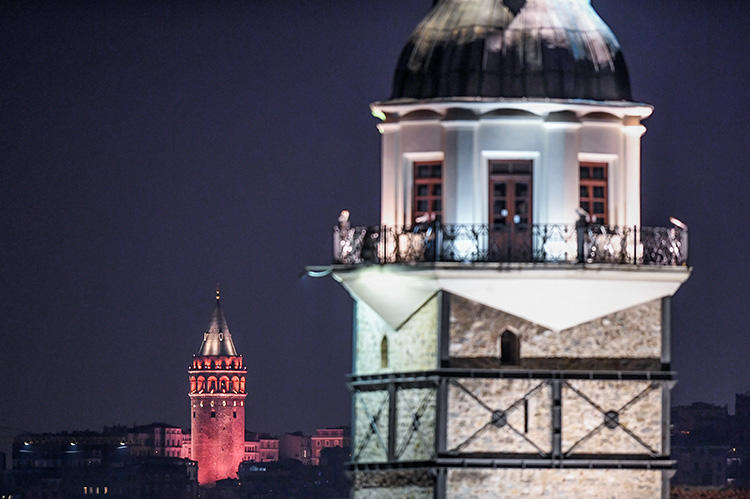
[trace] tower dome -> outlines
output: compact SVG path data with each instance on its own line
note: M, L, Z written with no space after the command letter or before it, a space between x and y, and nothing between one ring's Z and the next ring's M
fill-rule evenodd
M628 71L619 44L611 30L597 14L588 0L439 0L411 35L400 56L395 74L391 99L487 98L578 99L601 101L632 101Z

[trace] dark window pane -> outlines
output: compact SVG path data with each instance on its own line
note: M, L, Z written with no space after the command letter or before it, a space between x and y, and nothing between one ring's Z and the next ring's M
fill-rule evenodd
M604 168L600 167L597 167L593 168L593 178L599 179L603 179L604 177Z
M429 165L419 165L417 171L417 176L420 178L429 178L431 169Z
M441 178L442 174L442 164L432 165L432 177L435 178Z
M601 186L596 186L593 188L594 192L593 196L597 198L604 198L604 188Z
M604 214L604 203L600 202L594 202L593 204L594 208L593 209L593 213L598 214Z
M580 207L581 205L581 208L588 212L590 212L590 203L587 201L582 201Z
M586 186L580 186L580 197L583 198L588 197L588 187Z
M584 179L589 178L589 168L585 167L580 167L580 178Z
M437 212L442 210L442 204L441 200L434 200L432 203L432 210Z
M433 190L432 194L436 196L440 196L442 193L442 185L440 184L434 184L433 186Z
M506 209L506 201L504 200L495 200L494 203L494 213L499 215L503 213L501 212ZM505 216L504 214L501 216Z
M513 173L530 173L531 171L531 163L527 161L523 161L525 162L521 162L515 163L513 165Z
M524 200L516 200L515 203L515 213L518 215L525 215L529 212L527 210L528 206L527 202Z
M429 204L428 201L424 200L418 200L417 203L417 211L422 212L427 212L429 208L428 209Z
M429 186L427 185L418 185L417 188L417 196L427 196L429 193Z
M491 164L490 171L493 174L505 174L510 172L510 165L507 163L499 162L495 162Z
M518 197L527 197L528 195L528 184L523 182L519 182L515 184L515 195Z
M496 182L494 185L494 195L497 197L505 197L506 195L506 184L502 182Z

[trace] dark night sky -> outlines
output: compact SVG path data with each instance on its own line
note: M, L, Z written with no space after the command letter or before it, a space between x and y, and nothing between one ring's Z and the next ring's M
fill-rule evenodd
M354 223L377 223L379 215L379 136L367 104L389 96L392 73L401 46L431 4L430 0L210 2L188 6L101 2L77 8L29 2L4 3L0 15L0 194L2 201L2 344L0 348L0 426L37 430L100 428L103 424L163 421L187 425L186 368L213 311L213 285L220 280L224 306L235 341L249 366L248 428L276 432L346 423L350 413L345 378L351 367L351 301L332 279L299 278L305 265L330 262L330 230L341 207L352 210ZM643 223L662 226L671 214L690 224L692 276L673 301L673 360L681 380L673 393L676 404L700 400L726 404L737 391L750 390L750 293L744 257L750 244L748 220L750 106L747 94L750 15L746 0L594 0L594 5L619 38L627 57L636 99L656 105L643 142Z

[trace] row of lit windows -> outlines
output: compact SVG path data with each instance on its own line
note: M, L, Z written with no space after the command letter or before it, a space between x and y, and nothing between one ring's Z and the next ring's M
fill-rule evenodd
M315 446L318 447L339 447L343 446L343 440L337 439L331 440L325 439L327 440L316 440L315 442Z
M195 359L190 367L197 369L211 369L212 367L216 369L238 369L242 368L242 360L239 356L231 359L210 359L206 358L200 359Z
M83 495L106 495L109 493L107 485L103 487L95 486L83 486Z
M199 406L199 407L203 408L204 406L204 401L202 400L198 403L193 402L192 407L195 408ZM211 400L206 404L205 405L209 406L212 408L216 405L215 401ZM226 407L228 404L226 400L222 400L221 402L221 406ZM232 405L234 407L238 406L238 402L235 400ZM239 406L242 407L244 406L244 401L239 401Z
M532 160L493 160L489 166L489 223L493 228L500 229L509 224L532 224L532 193ZM442 220L443 212L442 206L443 176L441 161L414 162L412 224L427 223ZM579 206L590 214L592 222L608 224L608 186L607 163L581 162L579 168Z
M219 378L212 376L205 378L202 376L190 376L190 393L201 393L206 392L213 393L218 391L224 393L230 392L241 393L245 393L245 377L232 376L231 380L228 376L223 376Z

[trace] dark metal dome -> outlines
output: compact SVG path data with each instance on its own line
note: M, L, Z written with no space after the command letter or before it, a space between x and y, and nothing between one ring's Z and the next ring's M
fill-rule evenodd
M402 51L395 74L391 99L425 99L459 97L584 99L603 101L632 100L628 71L619 45L613 33L592 8L589 0L440 0L418 26Z

